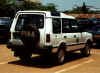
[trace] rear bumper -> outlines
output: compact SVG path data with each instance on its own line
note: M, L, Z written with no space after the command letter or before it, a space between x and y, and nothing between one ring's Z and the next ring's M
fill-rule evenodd
M32 53L39 54L45 54L48 53L46 54L51 53L52 49L52 47L50 46L38 47L30 49L32 48L26 48L22 42L21 40L10 40L7 44L7 48L11 49L13 51L20 51L18 52L31 51Z
M21 40L10 40L7 44L7 48L9 48L13 50L15 48L20 48L24 47L24 45Z

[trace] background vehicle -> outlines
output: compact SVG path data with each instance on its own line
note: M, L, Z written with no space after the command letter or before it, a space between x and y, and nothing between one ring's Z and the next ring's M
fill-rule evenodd
M65 59L65 52L80 50L82 54L82 55L87 56L91 55L90 54L90 50L92 42L92 35L90 34L91 33L85 32L80 31L80 30L77 24L78 24L75 18L75 17L70 16L66 15L63 13L54 12L44 11L19 11L16 15L14 19L10 30L11 34L11 38L7 46L7 47L12 49L14 51L14 55L20 57L21 59L26 61L31 59L32 53L35 53L45 55L53 53L56 53L57 62L59 63L63 63Z
M93 41L96 45L100 45L100 25L99 24L95 26L89 31L89 32L93 34Z
M8 41L8 40L10 37L10 32L11 20L9 17L0 17L0 42L1 40L4 41Z
M96 25L100 24L100 19L96 18L90 18L89 21L90 21L95 25Z
M86 31L87 31L87 32L93 28L93 26L95 26L95 24L93 22L93 20L87 19L77 19L77 20L79 24L79 28L80 26L81 30Z

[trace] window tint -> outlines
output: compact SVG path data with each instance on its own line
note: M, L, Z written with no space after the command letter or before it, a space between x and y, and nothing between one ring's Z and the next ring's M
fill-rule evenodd
M18 19L16 26L16 28L14 28L18 31L22 29L21 28L24 26L31 25L34 27L39 28L43 28L44 24L44 16L43 15L31 14L23 14L19 16Z
M77 27L78 25L76 20L70 20L72 27Z
M61 33L61 19L59 18L53 18L52 22L53 24L53 33Z
M76 20L70 20L71 28L71 30L75 32L78 31L78 24Z
M71 28L70 23L68 19L62 19L62 33L65 33L70 32Z

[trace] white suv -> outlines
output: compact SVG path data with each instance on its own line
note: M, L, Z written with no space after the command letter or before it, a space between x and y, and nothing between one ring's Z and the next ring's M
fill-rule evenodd
M90 33L86 32L82 32L79 28L78 24L75 18L75 17L70 16L66 15L63 13L56 12L42 11L18 11L14 19L10 30L11 34L11 38L8 43L7 47L12 49L14 51L14 55L19 57L23 60L29 60L31 58L32 54L32 53L43 54L47 54L56 53L56 57L58 62L61 63L63 63L65 59L65 51L70 52L68 51L72 51L81 50L81 53L85 56L91 55L90 54L90 50L92 43L92 35Z

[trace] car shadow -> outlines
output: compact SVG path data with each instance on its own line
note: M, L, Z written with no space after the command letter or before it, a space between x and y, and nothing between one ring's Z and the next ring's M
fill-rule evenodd
M0 39L0 45L5 44L9 43L8 42L8 40Z
M31 61L29 62L24 62L20 60L14 61L9 62L8 64L12 64L26 66L31 67L44 68L50 68L60 65L56 62L56 58L53 54L52 56L39 56L33 57ZM67 55L65 58L64 65L65 63L69 63L69 62L77 60L83 58L83 56L79 53L70 53L70 54L69 56L67 52L68 57Z

